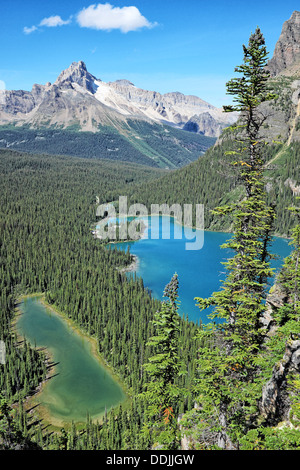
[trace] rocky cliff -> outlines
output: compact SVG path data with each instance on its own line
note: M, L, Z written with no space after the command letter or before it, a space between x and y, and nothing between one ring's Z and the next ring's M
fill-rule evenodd
M264 138L270 142L282 142L289 146L291 142L300 140L300 11L294 11L289 20L284 22L280 36L276 44L273 56L268 62L267 68L270 72L270 77L269 84L273 91L278 95L277 99L270 102L263 103L258 110L263 121L262 132Z
M286 73L287 69L293 68L300 70L300 11L294 11L289 20L284 22L281 34L276 44L272 59L268 62L268 67L272 76L275 76L281 73Z

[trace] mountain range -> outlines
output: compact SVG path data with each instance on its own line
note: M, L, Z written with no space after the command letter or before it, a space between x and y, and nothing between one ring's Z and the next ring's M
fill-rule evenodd
M30 91L19 90L7 91L0 91L0 147L36 153L67 154L76 156L127 161L160 168L173 169L185 166L197 160L211 147L222 142L222 130L238 119L238 113L226 113L195 96L188 96L178 92L164 94L139 88L129 81L124 79L106 83L89 72L84 62L80 61L73 63L59 75L53 85L49 82L44 85L35 84ZM271 143L280 142L287 146L300 139L300 12L294 11L289 20L284 23L272 57L267 66L270 72L270 86L278 95L278 99L261 105L260 111L264 117L263 135Z
M44 85L35 84L30 91L19 90L7 91L0 91L0 147L39 153L41 152L128 161L146 165L170 169L181 167L199 158L215 141L225 127L236 121L237 117L236 113L226 113L195 96L187 96L178 92L163 94L138 88L133 83L124 79L106 83L91 74L83 61L73 63L61 73L53 84L49 82Z
M227 114L196 96L188 96L178 92L163 94L138 88L128 80L122 80L106 83L92 75L87 69L83 61L73 63L61 73L53 84L49 82L44 85L35 84L31 91L0 91L0 125L11 123L18 125L28 124L32 127L38 127L43 125L68 127L72 125L78 125L82 131L97 132L99 125L111 125L117 128L119 123L123 123L130 118L166 124L211 137L219 136L223 128L235 121L236 117L234 113Z

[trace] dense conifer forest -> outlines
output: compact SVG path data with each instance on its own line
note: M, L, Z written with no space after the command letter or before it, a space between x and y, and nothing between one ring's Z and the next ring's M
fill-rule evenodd
M0 334L7 347L7 361L1 365L0 446L5 449L86 450L276 450L300 449L300 383L299 379L300 335L299 323L300 303L299 259L300 253L300 216L299 201L293 186L299 172L299 143L266 145L258 133L263 121L256 109L260 104L275 98L267 86L268 74L264 67L267 55L263 34L258 27L250 37L248 47L243 46L244 63L235 70L244 75L242 79L232 79L227 85L230 94L237 95L236 106L226 109L242 112L238 124L231 129L233 138L225 139L190 166L166 175L147 167L77 158L27 154L0 150L1 198L0 226L1 244L1 265ZM178 278L175 274L165 288L163 302L154 299L144 286L142 279L128 277L118 269L132 263L131 253L110 249L92 234L97 198L102 202L114 201L120 194L129 195L131 201L149 205L153 203L202 203L207 207L206 228L233 230L233 238L226 244L235 254L225 264L227 273L220 290L207 299L196 298L200 309L213 308L208 325L198 325L178 316ZM103 360L112 368L126 388L130 400L105 414L101 422L93 422L88 415L84 426L73 425L60 429L50 430L24 409L23 401L45 378L48 369L44 352L36 350L25 341L19 341L13 327L15 309L21 295L43 293L46 301L96 340ZM267 280L272 277L270 243L273 233L289 235L293 249L269 293Z
M204 204L205 214L204 222L206 230L227 231L232 230L232 221L230 217L223 217L217 216L212 212L215 207L243 198L245 193L236 168L232 164L235 160L234 156L226 154L234 149L235 143L230 139L225 139L209 149L201 158L180 170L163 175L156 181L130 187L126 193L130 202L139 202L145 204L150 213L152 204L197 204ZM295 223L285 208L293 203L294 196L288 182L297 180L300 170L299 156L300 142L292 142L290 146L285 146L281 143L271 144L265 148L265 155L266 163L276 158L276 163L265 166L265 183L268 190L266 196L268 201L276 204L275 233L281 236L289 236Z
M91 158L133 163L149 166L155 168L162 168L175 169L188 164L196 159L215 143L216 138L204 136L163 125L130 119L119 132L111 126L99 126L96 132L81 132L78 126L70 126L66 129L46 127L35 129L25 125L18 128L12 124L0 127L0 148L6 148L38 154L45 153L56 155L69 155L84 158Z
M32 393L47 373L44 354L36 351L28 343L20 344L11 326L17 301L21 295L39 292L44 293L46 301L55 306L90 335L97 339L101 356L118 375L132 398L129 408L114 410L100 427L88 421L86 431L80 439L74 438L75 426L63 445L63 434L41 437L40 429L26 423L26 414L21 406L17 406L17 423L26 438L30 436L44 448L98 448L103 449L140 448L146 445L138 431L142 423L143 405L136 398L141 391L144 379L143 364L149 356L151 349L145 345L153 332L151 321L160 304L146 290L141 279L128 279L116 269L132 263L131 255L122 251L107 249L103 243L92 236L92 223L96 221L96 197L108 202L118 187L121 195L125 185L157 177L161 172L149 168L74 158L23 154L11 151L0 151L1 181L1 337L6 343L6 364L1 366L1 395L3 399L1 421L2 439L6 439L5 425L10 417L7 407L21 403L25 396ZM181 351L189 372L188 377L178 379L180 384L189 387L193 376L193 358L196 354L196 343L191 343L198 326L182 319L181 340ZM191 407L192 397L188 392L185 400L179 404L181 412Z

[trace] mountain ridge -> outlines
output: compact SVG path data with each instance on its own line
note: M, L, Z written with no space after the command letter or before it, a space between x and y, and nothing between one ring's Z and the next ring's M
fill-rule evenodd
M26 124L36 128L49 120L49 125L54 125L67 127L76 122L82 131L97 132L97 126L103 124L117 126L118 122L125 123L127 118L140 119L144 121L162 123L210 137L215 137L219 136L223 128L229 125L237 119L235 114L229 115L198 97L191 95L185 95L179 92L172 92L164 94L154 91L142 90L128 80L122 79L106 83L89 72L84 61L73 62L67 69L62 71L53 84L48 82L44 85L34 84L31 91L16 90L8 91L0 91L0 125L11 123L18 125ZM201 119L202 114L206 114L206 119Z

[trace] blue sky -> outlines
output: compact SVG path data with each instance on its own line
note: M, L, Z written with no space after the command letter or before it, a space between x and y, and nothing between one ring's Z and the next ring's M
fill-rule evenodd
M10 0L2 3L0 22L1 57L0 66L0 88L31 90L33 83L54 82L61 71L66 68L74 61L83 60L92 74L106 82L124 78L131 80L138 87L163 93L175 91L198 96L219 108L230 99L226 94L225 84L234 74L234 67L242 62L242 44L248 42L249 35L259 26L265 36L267 47L271 57L283 24L291 15L294 10L300 9L299 2L288 0L261 1L226 0L113 0L97 2L92 0L52 1L30 0Z

